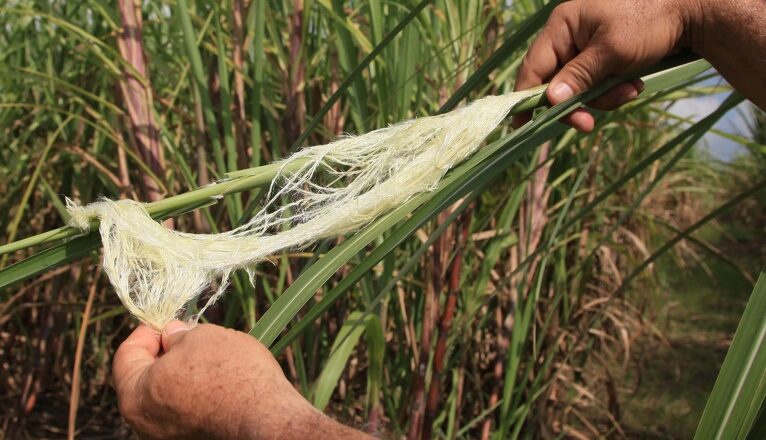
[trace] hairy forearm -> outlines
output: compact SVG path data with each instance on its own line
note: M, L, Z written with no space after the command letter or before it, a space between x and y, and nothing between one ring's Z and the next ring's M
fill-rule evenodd
M294 440L300 440L309 438L314 440L355 439L373 439L375 438L337 422L323 413L316 409L303 399L290 398L280 401L273 401L268 415L258 414L251 414L253 417L246 417L246 422L240 426L238 434L231 437L245 440L281 439Z
M247 334L209 324L200 325L192 328L178 320L167 325L161 336L147 326L139 326L119 348L114 358L113 373L121 413L142 439L191 439L195 438L236 440L299 439L325 440L342 438L355 439L370 438L364 434L339 424L316 409L286 379L279 364L266 347Z
M310 412L306 415L302 424L303 426L290 436L296 439L302 439L311 438L315 440L354 439L375 439L373 437L337 422L321 412L312 407ZM301 430L304 435L299 435Z
M693 50L710 62L722 75L729 82L755 104L761 108L766 110L766 87L761 83L766 76L766 0L699 0L699 7L696 22L692 24L691 45Z

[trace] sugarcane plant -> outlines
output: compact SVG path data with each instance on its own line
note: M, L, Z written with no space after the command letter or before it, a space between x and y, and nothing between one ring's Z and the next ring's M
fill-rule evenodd
M7 233L0 250L0 293L8 310L19 296L61 277L90 285L86 309L71 314L78 340L72 377L81 377L85 334L94 323L119 327L127 321L119 302L104 299L97 315L92 312L96 293L111 291L100 275L99 248L125 211L90 210L64 202L62 194L86 204L102 197L143 201L129 204L137 218L147 217L132 234L153 228L211 234L257 229L264 221L276 237L300 230L300 200L274 189L293 176L326 176L322 195L341 189L336 166L355 171L351 149L334 163L313 158L307 145L328 145L345 132L374 133L395 122L446 114L484 96L508 94L524 49L559 1L516 0L510 7L499 2L436 0L401 2L321 0L137 3L122 0L115 6L97 2L21 2L0 7L0 16L14 27L0 37L9 49L0 54L2 109L0 127L11 141L1 153L3 205L16 207L0 220ZM527 92L477 137L476 146L423 185L386 205L376 198L375 211L353 223L304 238L223 270L226 275L201 284L225 295L201 318L249 331L289 365L291 377L318 408L350 406L360 400L373 431L379 427L413 438L449 437L516 438L554 429L540 425L544 406L555 412L560 436L582 429L564 398L547 398L600 347L590 330L607 328L632 286L656 260L696 232L746 198L763 193L765 182L757 180L691 224L653 235L664 238L652 254L622 248L635 269L602 281L612 260L603 252L642 214L645 201L671 174L680 172L698 141L744 99L734 91L715 110L699 121L685 122L666 116L665 107L680 97L721 91L698 86L713 75L707 63L686 53L628 78L613 78L554 107L546 108L543 87ZM765 317L759 310L764 294L763 279L757 284L699 427L696 438L755 438L766 423L762 414L764 361L760 348ZM600 114L594 135L576 134L557 121L622 81L639 77L647 86L639 99L618 111ZM158 327L185 307L190 316L206 308L191 291L157 320L126 302L129 311ZM537 109L533 121L513 132L502 119L513 113ZM75 430L80 387L72 380L68 429ZM630 151L624 161L611 160L602 152L617 147ZM311 182L303 178L290 187L311 196ZM329 220L349 198L318 214ZM385 180L369 174L365 195ZM403 135L391 143L404 151L413 140ZM352 363L366 370L364 381L352 376ZM20 315L4 320L28 331ZM608 208L627 193L630 199L613 212ZM491 347L492 355L471 350L475 344ZM375 173L389 172L394 155ZM106 339L92 343L108 354ZM27 404L33 391L25 390L20 399ZM52 302L50 289L39 294Z

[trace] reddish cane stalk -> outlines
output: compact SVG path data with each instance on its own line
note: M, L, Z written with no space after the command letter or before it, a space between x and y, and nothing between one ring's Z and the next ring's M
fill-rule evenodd
M286 108L285 117L283 121L286 139L285 145L292 145L302 132L306 110L305 97L303 92L305 71L305 63L300 60L302 45L303 15L304 8L303 0L295 0L293 13L290 19L289 26L290 37L289 44L290 58L291 62L286 76L285 93Z
M238 153L238 167L242 169L248 167L250 159L247 153L247 146L248 140L246 136L245 92L244 79L244 41L243 14L247 9L247 0L234 0L232 4L233 52L234 76L234 109L233 113L234 131Z
M164 155L159 139L159 130L152 109L152 93L150 87L142 41L142 27L141 2L137 0L119 0L118 4L122 25L122 31L118 38L118 44L121 55L134 70L124 69L120 85L127 111L132 133L131 140L140 156L157 176L162 176L165 168ZM155 201L161 199L163 195L155 182L147 175L142 175L142 184L144 191L144 195L148 201Z
M343 131L345 121L340 101L337 101L326 114L324 118L324 124L333 135L340 135ZM333 60L331 74L332 75L328 93L328 97L333 95L338 90L339 84L337 77L337 60Z
M432 335L438 313L439 302L438 298L442 285L443 268L445 264L444 257L444 250L447 246L448 229L434 244L429 276L425 291L426 296L421 331L421 340L418 361L418 367L412 388L411 418L408 434L408 440L414 440L420 438L422 433L426 402L426 376L431 347ZM443 222L446 213L442 213L439 217L439 223Z
M469 227L468 216L464 215L461 224L460 236L455 238L455 245L457 249L450 270L449 292L439 324L438 338L434 355L433 374L431 379L421 438L430 440L433 422L436 417L439 406L440 395L446 357L447 341L452 326L452 322L455 312L460 285L462 260L463 252L468 237Z
M550 144L546 143L541 146L537 160L537 165L542 165L534 174L519 212L518 240L519 244L510 250L510 266L507 271L512 274L518 267L519 261L523 261L528 256L535 252L541 241L544 228L548 220L546 211L550 194L547 184L551 164L544 164L548 157ZM495 405L499 401L505 374L505 359L510 342L511 333L514 329L513 317L515 308L520 296L527 293L533 281L541 259L535 258L529 263L524 275L520 274L519 278L524 278L524 284L521 279L515 278L511 282L509 291L510 303L505 309L508 313L503 321L501 316L496 317L497 323L497 356L493 368L494 385L488 404ZM486 440L490 438L493 420L489 417L483 422L481 439ZM497 313L501 310L502 306L497 308Z

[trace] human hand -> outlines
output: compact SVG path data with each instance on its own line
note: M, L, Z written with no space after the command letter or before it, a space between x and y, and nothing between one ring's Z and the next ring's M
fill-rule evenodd
M204 324L191 329L179 320L168 324L161 335L141 324L119 347L113 360L113 376L121 414L142 438L182 439L193 438L255 439L268 438L344 438L361 437L361 433L342 426L312 407L288 382L276 360L266 347L247 334L213 325Z
M701 0L571 0L560 5L553 10L546 25L529 49L518 72L515 90L523 90L548 82L547 97L550 103L555 105L597 84L609 76L633 73L691 45L692 31L701 20ZM614 109L636 98L644 88L642 82L638 80L618 85L588 105L605 110ZM579 131L590 132L594 127L595 121L592 115L584 109L577 109L564 120ZM518 127L529 120L530 113L514 117L514 125Z

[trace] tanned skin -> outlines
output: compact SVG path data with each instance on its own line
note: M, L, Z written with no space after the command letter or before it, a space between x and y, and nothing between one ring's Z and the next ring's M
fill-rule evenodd
M113 376L121 414L142 439L226 439L239 440L262 439L305 439L322 440L372 438L336 422L316 409L296 391L269 350L248 334L214 325L204 324L191 329L184 322L172 321L161 334L141 324L119 347L113 360Z
M634 73L684 49L692 50L706 59L735 87L760 108L766 108L766 91L762 80L766 75L766 0L570 0L554 9L546 25L529 49L518 72L515 90L523 90L549 82L547 97L552 104L557 104L597 84L607 77ZM612 110L634 99L643 90L640 81L618 85L589 105L604 110ZM577 130L591 132L596 121L584 108L569 115L566 121ZM529 114L515 117L514 125L519 126L529 120Z
M315 439L366 438L365 434L339 424L315 409L289 383L269 350L249 335L213 325L201 325L192 329L175 320L160 335L141 325L120 345L113 362L113 376L122 415L143 438L170 439L214 438L227 439ZM766 14L766 0L571 0L557 7L527 54L517 76L516 91L550 82L547 98L555 104L591 87L607 77L633 73L683 49L692 50L711 62L728 81L759 107L766 108ZM643 86L639 81L619 85L591 104L595 108L614 109L638 96ZM584 108L569 114L566 122L586 133L594 128L595 120ZM521 115L513 121L520 126L530 115Z

